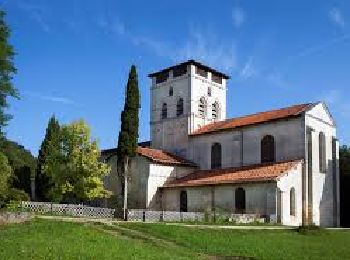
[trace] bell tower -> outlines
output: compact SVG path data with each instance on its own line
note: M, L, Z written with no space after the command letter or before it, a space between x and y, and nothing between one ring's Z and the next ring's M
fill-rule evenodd
M150 122L151 126L151 140L153 148L165 150L187 158L188 142L189 135L204 125L219 121L226 119L226 81L229 77L224 74L193 60L188 61L148 75L152 79L151 92L151 118Z

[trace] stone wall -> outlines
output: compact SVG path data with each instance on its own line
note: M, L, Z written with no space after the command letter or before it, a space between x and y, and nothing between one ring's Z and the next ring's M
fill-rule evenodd
M256 164L261 162L261 140L266 135L271 135L275 138L276 150L276 161L282 161L291 159L304 158L304 127L302 117L292 119L284 120L257 125L236 130L214 133L206 135L194 136L190 138L190 146L189 159L200 165L201 169L210 169L211 165L211 147L213 143L220 143L222 147L222 168L237 167L244 165Z
M281 193L281 203L279 203L281 207L281 216L280 216L282 224L285 225L298 226L302 224L302 171L303 163L299 163L294 170L293 169L285 175L281 177L277 183L278 188ZM292 216L290 210L290 192L293 187L295 191L295 216Z
M31 220L33 218L33 214L29 212L0 212L0 225L3 224L20 223Z
M308 112L306 114L305 122L306 126L312 129L312 156L313 154L312 163L312 201L312 222L317 225L326 226L330 226L339 225L339 211L334 213L334 202L339 210L339 168L334 173L332 165L333 164L332 155L332 138L336 136L336 127L327 109L324 104L320 103ZM326 155L327 169L326 173L320 172L319 165L319 134L321 131L325 134L326 142ZM333 189L336 189L337 198L335 198ZM337 158L339 158L339 153L337 150ZM337 179L334 181L334 176Z
M233 185L220 185L212 186L194 187L172 188L164 189L163 194L164 205L163 203L164 210L173 211L180 211L180 192L184 190L187 191L188 211L210 211L214 205L216 210L235 213L235 190L241 186L245 191L246 199L246 213L264 215L271 215L276 214L276 183L272 182L272 183L249 184Z

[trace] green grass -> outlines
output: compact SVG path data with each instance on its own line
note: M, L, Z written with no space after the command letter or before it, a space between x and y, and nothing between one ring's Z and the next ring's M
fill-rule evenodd
M107 233L89 224L84 224L45 220L35 219L33 221L21 224L13 224L0 226L0 259L173 259L175 254L181 259L187 259L195 257L191 252L184 250L174 251L170 252L162 248L140 240L130 239Z
M311 231L299 233L294 230L222 230L204 229L193 227L185 227L160 224L122 224L122 226L165 239L170 240L195 252L211 255L232 256L248 256L260 259L345 259L350 259L350 231L344 231L312 230Z
M88 223L77 223L39 219L35 219L27 223L6 225L0 226L0 259L148 259L227 259L212 256L229 256L234 257L239 256L250 257L258 259L350 259L350 231L332 231L312 229L299 232L295 230L228 230L178 226L161 224L124 223L108 226L104 224Z

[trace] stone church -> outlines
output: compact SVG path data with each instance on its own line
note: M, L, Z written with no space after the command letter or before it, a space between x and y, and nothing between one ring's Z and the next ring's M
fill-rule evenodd
M144 209L168 211L197 212L216 210L241 214L255 214L267 218L274 218L284 225L299 225L306 223L324 226L339 226L339 183L338 142L336 138L336 125L325 103L321 102L301 104L235 118L226 118L226 85L229 76L210 67L193 60L189 61L149 74L151 81L151 100L150 115L151 141L139 144L138 154L131 162L128 202L128 209ZM116 167L116 148L102 151L102 159L112 166L111 174L105 178L105 187L116 194L121 190Z

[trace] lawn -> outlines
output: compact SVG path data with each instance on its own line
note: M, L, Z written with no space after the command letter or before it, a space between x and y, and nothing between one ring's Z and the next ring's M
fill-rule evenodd
M99 227L89 224L72 223L48 220L36 219L30 222L19 224L15 224L0 226L0 259L173 259L175 253L181 260L197 257L187 250L177 250L170 252L161 247L139 240L129 239L126 237L121 237L101 231Z
M222 230L194 227L189 227L159 224L126 223L114 224L110 226L103 224L65 222L54 220L35 219L26 223L0 226L0 259L243 259L241 258L223 258L227 257L251 257L255 259L350 259L350 231L314 231L304 234L299 233L294 230Z
M122 224L122 226L172 241L183 247L188 248L195 252L211 255L232 256L248 256L260 259L350 259L350 231L338 231L320 230L307 232L306 234L299 233L295 230L220 230L206 229L194 227L182 227L170 225L156 224L138 224Z

